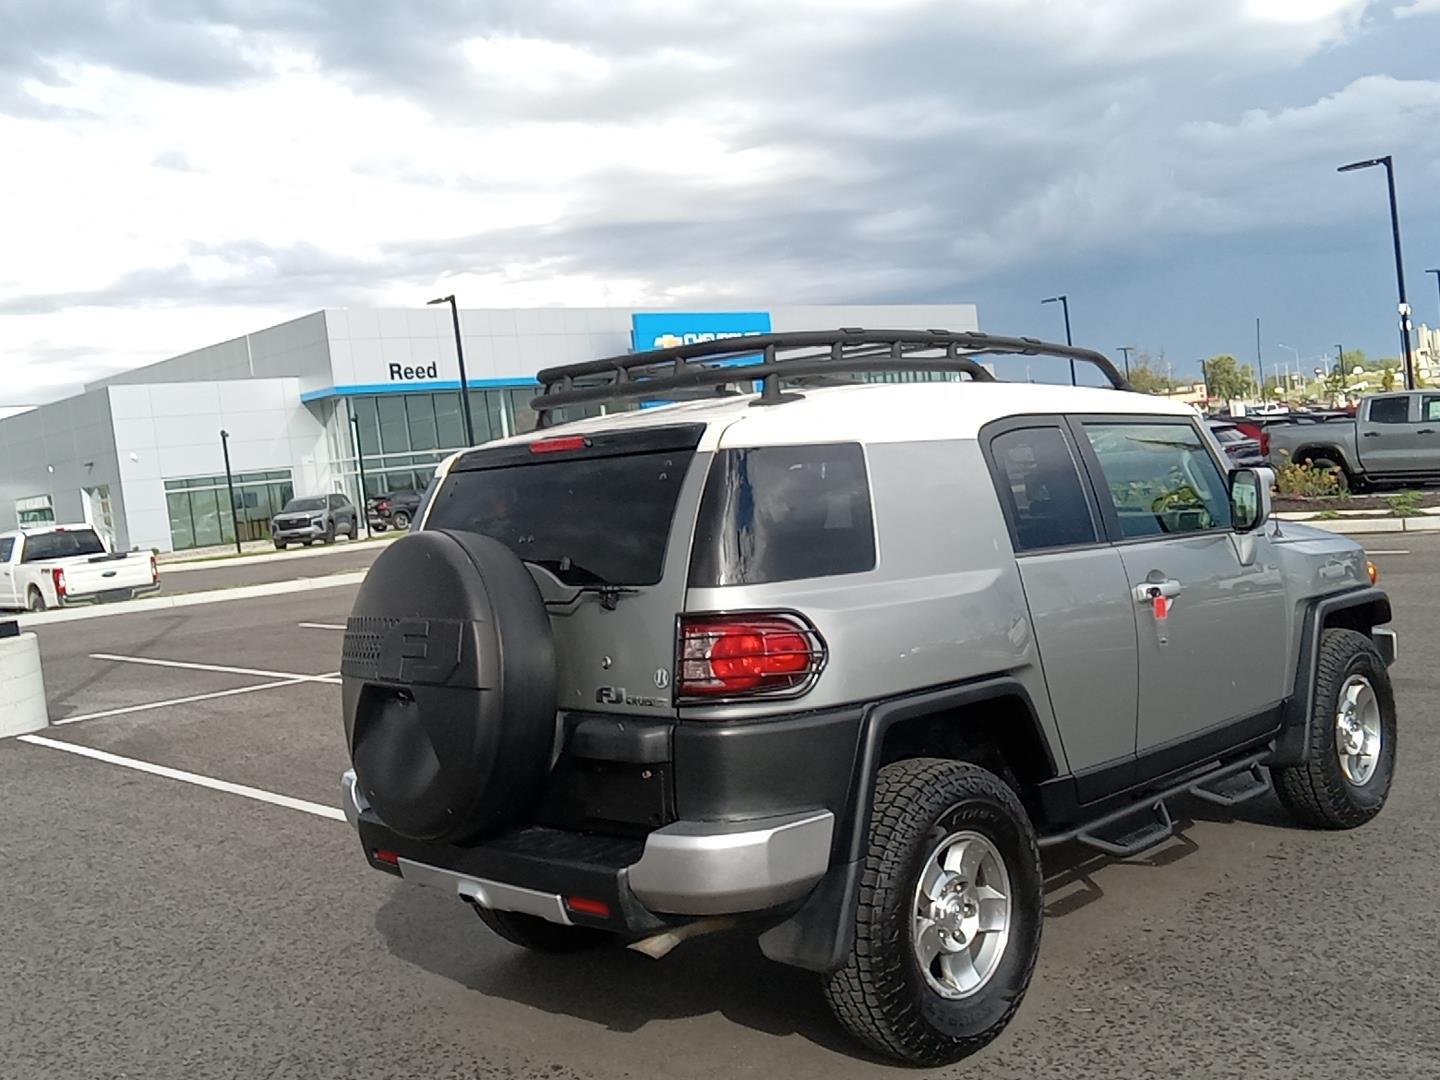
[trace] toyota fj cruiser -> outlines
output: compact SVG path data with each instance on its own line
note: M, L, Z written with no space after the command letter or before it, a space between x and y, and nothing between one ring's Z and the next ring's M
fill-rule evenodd
M345 777L344 807L374 868L459 896L498 934L527 948L567 952L616 936L656 956L691 934L734 923L755 929L766 957L824 974L826 997L843 1026L876 1051L916 1064L954 1061L996 1037L1019 1006L1036 959L1042 924L1042 849L1073 841L1124 858L1171 836L1170 799L1186 794L1229 805L1271 790L1303 825L1354 828L1380 811L1393 778L1397 720L1387 668L1396 654L1389 602L1352 540L1271 518L1269 472L1228 467L1194 409L1132 391L1105 357L1080 348L971 333L844 330L766 335L634 354L542 372L536 406L544 430L457 453L442 466L414 532L379 556L358 593L343 643L343 709L353 768ZM977 357L1014 354L1094 363L1114 388L999 383ZM568 411L667 403L558 423Z

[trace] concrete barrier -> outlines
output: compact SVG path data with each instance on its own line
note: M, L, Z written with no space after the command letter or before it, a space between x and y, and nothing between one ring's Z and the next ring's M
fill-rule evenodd
M32 631L18 635L0 638L0 738L39 731L49 725L37 636Z

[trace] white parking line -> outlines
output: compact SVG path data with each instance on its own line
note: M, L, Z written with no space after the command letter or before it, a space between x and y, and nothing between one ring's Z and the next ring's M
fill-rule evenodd
M339 672L311 675L288 672L199 663L102 653L89 655L94 659L189 670L194 670L291 680L339 684Z
M315 803L251 787L134 759L79 745L36 735L17 736L18 741L71 753L103 762L267 803L329 819L343 821L345 816L340 808Z
M271 689L305 684L312 680L306 679L287 679L237 688L105 710L65 718L53 721L53 726L58 726L115 716L135 713Z
M1367 549L1367 554L1384 556L1389 555L1407 555L1411 553L1409 549Z
M296 624L301 628L338 631L343 631L347 628L342 624L319 623L307 622L303 622Z

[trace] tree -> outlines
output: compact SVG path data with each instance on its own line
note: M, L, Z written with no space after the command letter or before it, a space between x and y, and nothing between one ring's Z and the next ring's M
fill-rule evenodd
M1173 381L1160 371L1153 358L1147 353L1142 351L1137 354L1130 367L1129 380L1134 389L1140 392L1155 395L1166 395L1174 386Z
M1207 392L1210 397L1227 400L1247 397L1254 384L1254 375L1249 365L1240 365L1234 356L1227 354L1221 354L1212 357L1204 363Z
M1396 369L1388 366L1383 369L1381 380L1381 386L1382 390L1388 392L1395 389L1396 381Z

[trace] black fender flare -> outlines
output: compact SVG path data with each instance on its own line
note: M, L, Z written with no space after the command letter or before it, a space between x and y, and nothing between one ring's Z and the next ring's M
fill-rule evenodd
M1281 725L1273 751L1265 764L1286 766L1302 764L1310 759L1310 719L1321 637L1327 627L1335 624L1350 625L1353 620L1335 619L1338 614L1360 608L1371 608L1362 631L1368 634L1371 628L1389 622L1391 618L1391 607L1387 592L1372 586L1316 599L1306 606L1292 693L1282 708Z
M868 705L861 721L860 744L843 819L837 820L830 869L795 913L759 936L762 953L775 962L827 974L842 968L854 942L854 919L864 864L876 774L880 769L886 734L899 722L1005 698L1017 698L1024 704L1054 771L1053 749L1041 729L1032 699L1022 683L1011 675L998 675Z

